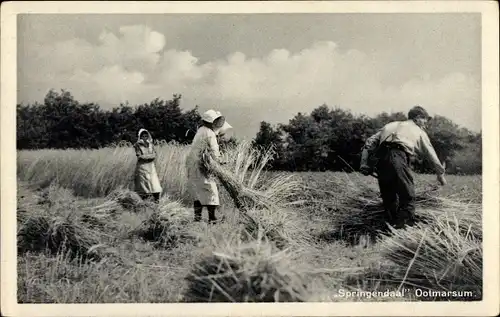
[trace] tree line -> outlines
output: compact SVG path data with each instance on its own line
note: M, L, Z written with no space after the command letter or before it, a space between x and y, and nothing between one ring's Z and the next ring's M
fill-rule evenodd
M300 171L358 170L360 161L362 147L367 138L374 134L387 123L394 121L407 120L407 115L401 112L391 113L384 112L374 117L368 117L363 115L355 116L350 112L337 107L331 108L326 105L321 105L308 114L299 113L286 124L279 124L274 126L267 122L261 122L259 130L254 140L254 145L262 147L272 147L276 153L276 158L272 163L272 169ZM456 124L451 120L442 116L435 116L429 123L426 130L440 160L446 163L448 172L459 174L478 174L482 172L481 149L481 133L475 133ZM412 166L419 172L433 172L429 162L417 157Z
M79 103L68 91L57 92L51 89L45 97L43 103L17 105L17 149L36 149L99 148L122 142L136 142L139 127L145 127L153 133L155 139L184 144L189 144L192 140L201 119L197 106L190 110L183 111L180 106L182 95L174 95L171 100L161 100L157 98L149 103L135 106L122 104L110 110L104 110L94 103ZM254 146L261 148L272 148L276 155L268 167L275 170L294 171L334 171L358 169L361 150L365 140L388 122L406 119L406 114L400 112L394 113L382 113L374 117L353 114L349 111L337 107L331 108L326 105L321 105L308 114L298 113L285 124L274 125L263 121L253 141ZM481 173L481 133L475 133L457 125L447 118L437 115L429 124L427 131L440 159L447 164L447 170L452 173L471 174ZM429 163L424 161L415 161L414 166L419 172L430 172ZM232 138L227 143L235 143L239 141Z
M166 100L155 99L149 103L133 107L127 104L122 104L110 110L104 110L94 103L80 103L67 91L58 92L51 90L46 95L43 103L39 103L24 105L17 105L17 149L36 149L49 148L56 149L79 148L90 148L94 149L120 143L124 141L134 143L137 139L138 128L144 127L151 131L155 139L160 140L173 141L183 144L191 143L201 118L197 107L188 111L183 111L180 107L181 95L174 95L172 100Z

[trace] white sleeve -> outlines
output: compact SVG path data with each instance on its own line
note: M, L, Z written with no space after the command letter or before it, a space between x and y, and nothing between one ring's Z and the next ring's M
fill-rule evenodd
M210 133L209 137L208 138L209 147L211 151L216 158L219 158L220 156L220 151L219 147L215 133Z

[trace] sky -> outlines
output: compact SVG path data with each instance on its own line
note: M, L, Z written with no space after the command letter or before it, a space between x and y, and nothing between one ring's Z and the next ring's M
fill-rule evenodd
M349 110L357 114L375 115L381 112L408 111L413 105L420 104L433 115L444 115L460 125L475 131L481 130L481 22L479 14L450 13L442 14L397 13L311 14L99 14L19 15L18 23L18 103L41 101L50 88L68 90L79 102L95 102L107 110L127 101L132 105L146 103L156 98L171 99L173 94L182 93L181 107L187 110L197 105L203 111L213 108L222 112L233 127L235 135L253 138L262 120L272 123L286 123L298 112L306 113L323 104Z

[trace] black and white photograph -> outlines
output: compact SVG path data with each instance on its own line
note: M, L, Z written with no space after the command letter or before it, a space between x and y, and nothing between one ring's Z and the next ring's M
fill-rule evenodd
M399 309L383 309L383 314L414 314L404 305L460 303L471 314L498 314L498 241L498 117L498 77L498 60L486 65L486 55L498 59L498 38L484 37L486 26L498 36L498 6L493 2L475 1L465 8L452 10L449 2L435 12L423 1L406 1L406 8L419 4L423 10L400 11L389 2L377 10L375 1L351 8L306 1L302 12L289 2L253 2L229 3L166 2L154 9L154 2L135 2L100 5L87 12L85 2L39 4L30 12L28 1L12 18L13 36L7 39L2 11L2 221L2 285L9 265L9 289L4 295L14 301L9 311L16 316L26 304L179 304L177 316L189 314L186 304L289 303L332 304L315 315L340 315L334 304L392 304ZM316 312L278 306L270 315ZM459 314L459 310L438 308L418 314ZM207 305L190 315L215 314ZM365 306L364 316L378 312ZM153 314L175 314L165 308ZM63 315L84 313L74 308ZM218 315L236 315L230 313L218 308ZM122 307L122 316L135 310ZM12 242L7 261L6 244ZM331 10L310 9L322 5ZM238 315L250 314L242 307ZM150 314L141 308L135 314ZM252 315L263 315L257 307Z

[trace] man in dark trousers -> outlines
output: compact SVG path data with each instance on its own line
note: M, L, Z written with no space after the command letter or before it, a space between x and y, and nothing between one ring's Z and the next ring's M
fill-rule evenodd
M397 228L401 228L414 223L415 203L415 186L410 163L412 156L421 155L432 163L438 179L441 185L445 185L446 181L444 177L445 168L441 163L424 129L427 122L431 119L426 110L419 106L415 106L408 113L408 120L392 122L386 125L366 141L362 153L360 168L361 173L368 176L372 172L368 163L369 155L375 155L376 161L375 166L377 170L379 186L385 210L390 218L390 224Z

